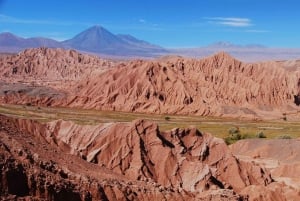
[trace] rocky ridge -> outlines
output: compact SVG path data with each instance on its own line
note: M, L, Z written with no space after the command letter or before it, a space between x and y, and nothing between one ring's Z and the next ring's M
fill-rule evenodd
M158 200L168 199L177 200L196 200L195 195L184 191L178 192L171 188L167 189L150 183L135 181L113 172L105 168L87 162L78 157L66 153L58 146L52 143L49 143L39 130L34 129L41 129L45 126L32 121L11 119L1 116L0 127L1 125L0 154L0 165L1 169L0 176L0 200L52 200L56 201L71 200L77 201L84 200L149 200L153 199ZM240 196L233 195L233 191L229 191L210 196L218 198L227 193L228 197L232 200L237 200ZM204 197L202 200L209 200Z
M9 199L22 198L30 199L61 200L67 199L80 200L145 200L156 199L179 200L251 200L255 197L250 190L263 188L266 195L284 199L285 194L271 188L279 183L274 182L267 170L255 164L241 161L233 156L223 140L212 137L210 134L202 133L194 128L178 129L162 132L158 128L156 124L143 120L137 120L130 123L102 124L94 126L84 125L78 125L60 120L43 124L30 120L14 119L1 116L1 161L1 196ZM19 178L17 184L9 177ZM269 200L262 198L258 200Z
M135 112L181 114L186 114L222 116L238 116L254 118L259 117L263 118L266 113L272 113L278 116L282 115L282 111L286 111L297 110L297 97L299 97L299 83L300 78L299 73L289 72L277 63L273 62L253 64L246 64L239 61L224 53L220 53L211 57L201 60L187 59L175 57L160 61L134 61L129 63L123 67L116 68L102 74L97 75L88 81L84 80L77 88L79 94L83 94L77 96L67 103L70 106L111 110L117 110Z
M74 50L70 50L45 48L35 48L31 49L26 49L18 54L4 57L0 59L1 81L10 82L18 82L39 85L43 85L50 84L54 82L63 82L63 83L85 79L92 73L105 71L115 64L114 62L101 59L96 56L89 55L80 53Z
M300 99L300 74L297 67L287 68L288 62L242 63L224 52L204 59L198 60L179 57L166 57L156 60L137 60L120 63L114 63L80 54L74 51L47 49L37 49L27 50L19 55L0 60L4 84L0 90L0 102L9 103L75 107L92 109L164 114L183 114L209 116L240 117L244 118L259 119L273 118L277 119L282 118L284 113L299 111ZM35 93L34 88L46 87L42 97ZM31 88L27 90L18 90L16 83L23 84L21 88ZM59 99L51 94L61 94ZM46 93L56 89L55 93ZM10 88L10 84L16 85Z

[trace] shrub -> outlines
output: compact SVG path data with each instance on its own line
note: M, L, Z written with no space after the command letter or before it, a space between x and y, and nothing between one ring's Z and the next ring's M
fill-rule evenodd
M242 136L241 135L240 133L236 133L231 135L231 139L235 141L240 140Z
M252 134L246 133L244 134L243 134L241 138L244 139L250 139L256 137Z
M242 137L240 131L238 127L233 127L228 130L229 135L228 136L224 138L225 142L227 145L232 144L237 141L241 139L242 139Z
M225 143L228 145L233 144L235 142L233 141L232 141L230 137L225 137L227 138L224 138Z
M232 135L233 134L240 133L240 131L238 127L233 127L231 128L230 128L228 132L230 132L228 133Z
M256 136L258 138L266 138L266 135L261 131L257 133Z
M291 139L293 138L289 135L282 135L277 137L279 139Z
M168 116L166 116L165 119L166 121L170 121L168 120L172 119Z
M230 131L228 131L230 136L228 137L232 138L230 139L236 141L241 139L242 136L241 135L240 131L238 127L233 127L228 130Z

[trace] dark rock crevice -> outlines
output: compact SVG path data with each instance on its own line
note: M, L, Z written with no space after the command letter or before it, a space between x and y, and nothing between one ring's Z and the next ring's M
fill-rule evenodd
M298 94L299 95L294 95L294 103L298 106L300 106L300 95Z

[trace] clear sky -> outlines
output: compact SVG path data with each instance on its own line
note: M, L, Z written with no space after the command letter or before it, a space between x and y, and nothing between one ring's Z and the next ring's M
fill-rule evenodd
M0 0L0 32L8 31L23 37L43 36L59 40L68 39L87 28L94 25L100 25L114 33L130 34L138 38L167 47L197 47L220 41L225 41L237 44L260 44L275 47L300 47L300 0L294 0L146 0L53 0L49 1L43 0Z

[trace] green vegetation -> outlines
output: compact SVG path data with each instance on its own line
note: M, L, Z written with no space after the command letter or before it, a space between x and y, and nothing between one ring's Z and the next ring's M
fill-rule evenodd
M279 139L291 139L293 138L289 135L282 135L277 137Z
M295 138L300 137L300 124L296 122L280 120L274 121L250 121L226 118L190 116L176 115L163 115L147 114L107 111L87 110L75 108L63 108L17 105L8 105L4 104L0 106L0 113L9 116L23 118L34 119L43 122L47 122L60 119L69 121L73 121L79 124L88 124L93 125L101 123L116 122L129 122L138 119L145 119L153 121L157 123L162 131L171 129L175 127L185 128L193 126L199 129L200 131L212 133L215 137L223 138L230 144L238 140L250 138L263 138L264 136L270 139L275 138L282 138L286 139L288 137L279 137L287 135L290 138Z
M166 121L170 121L168 120L172 119L168 116L166 116L165 119Z
M248 133L241 133L239 127L233 127L228 130L228 136L224 138L226 143L228 144L232 144L239 140L243 139L258 138L266 138L266 134L265 136L264 132L260 131L255 135Z
M266 138L266 134L265 136L264 132L261 131L257 133L256 136L258 138Z
M239 139L240 139L241 135L240 137L240 132L239 127L233 127L229 129L229 134L235 136Z
M229 129L228 132L229 134L226 138L225 136L225 141L227 144L231 144L241 139L242 137L241 133L239 129L239 127L233 127Z

